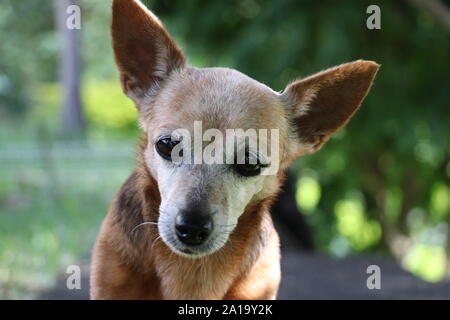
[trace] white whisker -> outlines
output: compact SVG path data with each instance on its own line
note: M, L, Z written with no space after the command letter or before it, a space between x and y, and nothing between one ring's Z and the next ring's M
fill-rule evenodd
M142 223L141 223L134 227L131 231L132 234L137 228L138 228L144 225L158 225L158 223L152 222L144 222Z

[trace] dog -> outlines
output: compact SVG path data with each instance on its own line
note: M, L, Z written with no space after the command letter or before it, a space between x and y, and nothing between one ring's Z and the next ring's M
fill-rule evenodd
M293 82L279 93L239 72L228 68L197 68L189 66L184 55L155 15L138 0L113 0L111 29L113 48L124 93L133 100L138 110L143 136L138 153L138 165L118 192L103 223L92 254L91 279L91 299L276 299L281 276L279 239L271 220L270 207L283 183L285 169L298 157L318 151L336 131L343 127L358 109L369 90L379 67L375 62L360 60L343 64ZM276 141L278 156L265 160L250 158L249 139L244 139L244 162L231 164L173 163L173 152L176 147L186 154L190 151L187 139L177 139L173 133L181 128L192 134L196 123L201 123L202 130L213 129L220 133L230 129L278 130L266 140ZM270 174L262 174L268 167L277 168Z

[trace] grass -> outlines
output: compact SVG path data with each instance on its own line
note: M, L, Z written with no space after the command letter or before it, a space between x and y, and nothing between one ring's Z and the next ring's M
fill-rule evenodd
M101 222L115 193L131 171L134 164L134 141L104 142L100 141L85 143L74 141L53 143L51 147L24 141L12 142L0 141L0 299L14 299L33 298L40 292L54 285L58 274L69 265L76 264L90 252Z

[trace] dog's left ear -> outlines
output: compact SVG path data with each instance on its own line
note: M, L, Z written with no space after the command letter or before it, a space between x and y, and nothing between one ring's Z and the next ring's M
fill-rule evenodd
M329 69L304 79L298 80L287 86L281 96L288 109L288 114L296 132L298 146L294 152L294 157L315 152L321 148L331 135L344 126L357 110L367 94L379 67L375 62L359 60Z

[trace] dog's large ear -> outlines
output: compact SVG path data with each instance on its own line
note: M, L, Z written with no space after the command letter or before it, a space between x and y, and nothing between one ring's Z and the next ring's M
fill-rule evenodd
M164 28L161 22L138 0L114 0L112 7L112 21L111 32L116 62L119 68L122 87L125 94L135 101L139 109L144 97L154 95L173 70L184 68L186 62L183 54Z
M287 107L289 116L297 135L299 144L294 153L294 157L304 154L312 153L320 149L330 136L346 124L360 106L368 91L380 65L373 62L359 60L326 70L304 79L298 80L287 86L281 96Z

